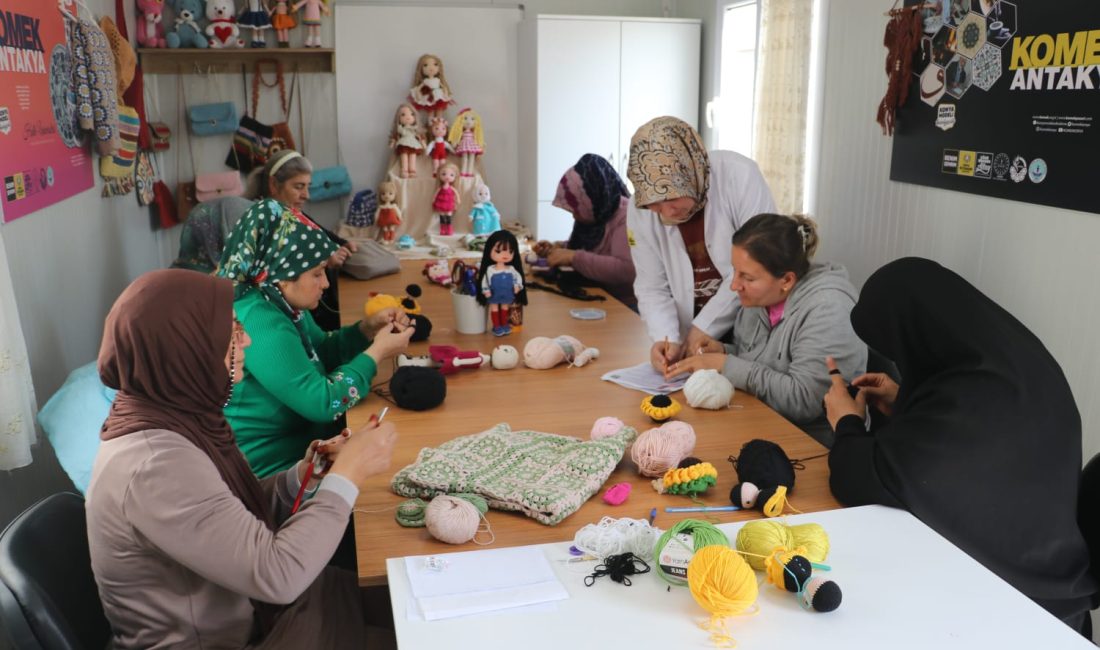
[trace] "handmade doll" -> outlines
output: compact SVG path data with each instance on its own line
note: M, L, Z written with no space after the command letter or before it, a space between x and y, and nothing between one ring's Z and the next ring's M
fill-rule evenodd
M527 299L522 264L519 258L519 245L514 235L505 229L491 234L487 242L477 277L477 281L480 291L476 298L481 305L489 304L494 336L503 336L511 333L510 312L513 305L527 305Z
M454 148L446 138L448 134L448 124L445 118L441 117L434 117L430 119L430 132L432 139L428 146L428 150L432 161L433 169L433 178L436 177L439 169L446 161L448 151L454 154Z
M382 241L388 244L394 241L397 227L402 224L401 211L395 201L397 194L397 188L395 183L391 181L384 181L379 186L378 191L379 203L375 216L375 223L378 228Z
M297 21L291 13L289 5L289 0L275 0L268 10L272 23L272 27L276 30L277 44L278 48L289 48L289 31L297 26Z
M416 160L418 155L423 153L425 145L422 132L415 109L410 104L402 103L396 110L389 145L395 151L401 162L401 172L402 178L414 178L416 174Z
M320 31L322 14L326 16L331 15L331 11L328 6L328 0L300 0L292 6L292 12L297 12L303 7L302 23L307 29L307 36L304 43L305 47L321 48L321 43Z
M453 235L453 215L460 201L458 193L454 186L458 176L458 168L452 163L448 163L439 170L438 175L439 187L435 195L432 206L434 211L439 217L441 235Z
M271 18L268 12L264 7L261 0L247 0L238 16L238 25L251 31L250 48L264 48L266 44L265 33L272 25Z
M484 154L484 138L481 118L476 112L469 108L464 108L458 115L450 130L449 139L453 146L456 154L462 158L462 177L473 177L475 157Z
M476 203L472 206L470 217L472 225L472 234L476 236L488 235L500 229L500 214L491 201L490 189L483 183L477 186L475 190Z
M437 56L430 54L424 54L418 60L412 86L409 93L408 100L419 110L427 113L430 118L441 117L443 112L453 101L450 88L446 80L442 61Z

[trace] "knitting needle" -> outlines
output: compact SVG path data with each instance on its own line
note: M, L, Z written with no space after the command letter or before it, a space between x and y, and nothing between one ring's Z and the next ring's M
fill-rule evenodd
M741 507L730 505L728 506L686 506L680 507L674 506L665 508L665 513L696 512L716 512L737 511L741 509Z

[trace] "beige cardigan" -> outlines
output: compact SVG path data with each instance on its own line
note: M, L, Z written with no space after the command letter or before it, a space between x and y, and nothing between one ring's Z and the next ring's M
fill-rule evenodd
M282 604L293 602L318 578L342 537L358 490L345 477L330 475L323 480L317 492L293 518L286 519L299 484L294 468L261 481L266 495L271 499L280 527L271 532L230 491L207 456L179 434L164 430L150 430L103 442L97 455L86 503L91 560L107 619L112 623L114 648L242 648L247 644L254 612L249 599Z

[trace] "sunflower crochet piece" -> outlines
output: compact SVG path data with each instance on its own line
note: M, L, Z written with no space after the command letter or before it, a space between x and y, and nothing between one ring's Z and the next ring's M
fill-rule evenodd
M640 407L643 413L652 419L655 423L662 423L675 416L680 412L681 406L677 401L665 394L657 394L659 395L648 396L643 400Z
M693 495L705 492L710 487L715 485L717 481L717 472L714 466L708 462L701 462L687 467L678 467L667 470L662 478L653 481L654 488L661 494L672 494Z

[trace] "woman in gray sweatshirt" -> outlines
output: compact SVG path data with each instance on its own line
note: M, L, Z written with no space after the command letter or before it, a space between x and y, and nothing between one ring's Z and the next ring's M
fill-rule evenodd
M733 236L731 261L734 268L731 289L740 297L735 306L731 345L710 341L694 355L667 367L667 377L702 369L719 369L736 388L752 394L828 446L834 439L824 417L822 401L831 384L824 359L832 355L844 376L857 376L866 368L867 348L854 333L848 317L858 295L842 265L811 262L818 240L815 223L807 217L760 214L747 221Z

